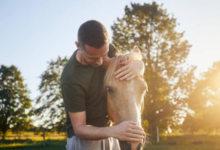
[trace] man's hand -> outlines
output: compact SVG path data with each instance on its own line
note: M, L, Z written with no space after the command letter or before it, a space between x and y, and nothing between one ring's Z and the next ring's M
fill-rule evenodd
M145 134L142 128L137 125L138 124L132 121L125 121L120 124L114 126L108 127L95 127L90 125L86 125L86 115L85 111L81 112L68 112L70 116L70 117L74 130L75 133L79 138L87 140L99 140L104 139L109 137L113 137L120 140L125 141L134 141L132 142L140 141L145 138L144 136Z
M113 137L119 140L123 141L134 142L138 142L142 141L145 137L145 133L143 129L136 124L138 123L131 121L125 121L117 125L112 127L112 137Z
M115 76L116 78L120 78L120 80L130 80L134 78L139 75L143 75L144 71L144 64L142 60L141 62L141 53L137 47L136 46L133 50L133 53L125 55L125 56L121 62L120 61L120 65L123 66L115 72Z

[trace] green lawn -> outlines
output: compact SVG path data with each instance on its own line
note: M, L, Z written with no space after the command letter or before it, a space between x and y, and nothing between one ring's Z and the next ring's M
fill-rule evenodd
M220 150L220 136L214 136L198 135L192 136L188 135L186 136L171 136L161 137L160 139L160 143L158 144L153 141L151 141L151 145L150 143L145 149L146 150ZM193 144L193 143L197 143L198 144Z
M161 142L158 144L151 140L151 144L150 144L144 149L147 150L220 150L220 136L205 136L199 135L201 136L170 136L162 137L160 138ZM47 140L46 145L44 148L43 145L42 141L32 141L30 140L26 142L24 141L20 144L25 144L22 146L18 146L14 145L11 143L5 144L3 148L1 142L0 150L65 150L65 148L66 140ZM192 144L192 142L199 142L199 144Z
M48 140L47 142L46 140L46 145L44 148L43 144L44 143L40 141L31 143L26 143L26 145L18 146L13 146L12 144L8 145L4 145L4 147L0 147L0 150L65 150L65 148L66 140Z
M220 150L220 144L216 145L179 145L173 146L161 145L157 145L151 146L145 149L146 150Z

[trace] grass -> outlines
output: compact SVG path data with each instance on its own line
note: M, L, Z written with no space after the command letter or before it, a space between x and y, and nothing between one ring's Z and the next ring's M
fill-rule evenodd
M41 135L42 134L35 135L34 133L30 132L22 132L19 134L14 134L9 132L7 135L6 140L4 141L0 140L0 150L65 150L66 140L66 138L65 133L60 134L52 133L47 133L46 138L46 144L47 145L43 146L43 139Z
M156 145L152 147L151 146L145 149L146 150L220 150L220 145L199 145L201 146L197 145L178 145L174 146L160 145Z
M15 145L17 144L13 145L13 144L8 145L4 145L4 147L0 147L0 150L65 150L66 139L65 141L63 140L48 140L47 139L45 147L44 145L43 147L43 142L41 141L34 142L30 144L29 142L29 144L27 143L23 145Z
M160 138L160 143L158 144L153 141L144 149L147 150L220 150L220 136L216 136L198 135L193 135L195 136L190 135L186 135L184 136L164 136ZM198 144L195 144L196 143Z
M35 134L32 132L21 132L18 134L14 134L10 132L8 132L7 135L6 140L14 140L16 139L21 140L25 140L30 139L34 141L40 141L44 138L42 138L42 133ZM62 140L66 139L66 133L62 133L58 134L56 133L52 133L46 132L46 140Z
M158 144L151 140L151 144L150 144L144 149L147 150L220 150L220 136L210 136L202 135L188 136L184 135L186 136L166 136L160 137L160 143ZM25 139L23 140L6 140L6 141L3 146L1 142L0 150L65 150L66 139L60 140L54 140L56 139L46 141L46 145L44 148L43 143L44 142L37 140L38 141ZM198 142L197 145L191 143Z

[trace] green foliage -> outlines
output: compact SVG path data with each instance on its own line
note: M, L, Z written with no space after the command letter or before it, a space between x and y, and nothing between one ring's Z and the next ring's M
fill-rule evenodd
M66 64L67 60L66 56L65 58L58 57L58 59L54 61L52 59L49 63L49 65L47 69L41 76L41 82L39 88L41 95L36 99L37 108L35 109L35 113L41 121L41 128L48 129L55 129L59 132L65 130L65 113L64 104L63 104L61 91L60 84L60 76L65 64Z
M113 33L113 44L122 51L131 50L136 45L140 48L143 55L143 60L146 65L144 77L148 84L149 91L145 99L145 106L143 114L143 119L148 121L148 130L151 134L155 134L156 126L159 126L161 132L165 130L169 127L173 127L178 125L179 119L183 117L180 113L186 105L185 104L184 99L188 96L191 85L193 83L195 67L184 67L188 69L183 69L183 65L191 47L188 43L188 41L183 39L184 32L180 33L175 30L177 23L173 15L169 15L166 9L164 9L155 2L151 4L144 3L143 5L136 3L131 3L131 7L127 6L125 8L125 15L121 18L117 18L117 20L112 27Z
M30 110L31 106L31 100L28 95L29 93L26 86L23 82L23 79L19 70L14 66L13 65L9 67L2 65L1 64L0 73L0 131L4 140L6 133L10 128L13 132L23 131L22 130L29 128L31 125L31 121L29 117L33 114Z
M188 107L195 112L193 113L195 114L188 114L185 121L184 122L184 128L185 130L193 133L199 130L199 129L207 132L207 133L215 131L218 131L220 128L220 117L218 116L220 107L220 61L214 63L212 67L206 72L202 73L202 78L197 81L194 88L191 92L190 96L189 97L186 101L188 103Z

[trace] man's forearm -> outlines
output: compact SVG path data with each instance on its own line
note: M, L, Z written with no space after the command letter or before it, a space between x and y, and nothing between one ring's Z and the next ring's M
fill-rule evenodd
M89 125L83 125L79 126L75 132L75 133L79 138L87 140L99 140L104 139L110 137L112 137L112 131L114 127L110 126L111 127L96 127Z
M135 142L140 141L143 139L145 134L142 128L138 126L136 122L130 121L123 121L123 122L119 124L114 126L104 127L96 127L89 125L81 125L76 128L74 128L75 133L79 138L87 140L99 140L104 139L110 137L112 137L122 141L131 141Z

